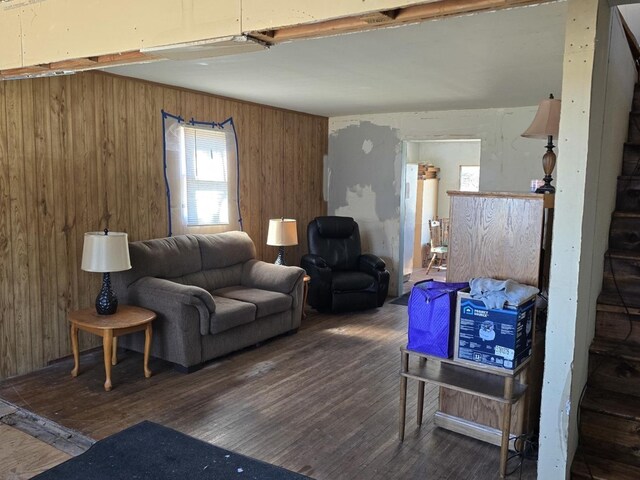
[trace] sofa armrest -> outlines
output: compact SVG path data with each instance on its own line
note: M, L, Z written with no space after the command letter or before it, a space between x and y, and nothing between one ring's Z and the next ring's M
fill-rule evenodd
M183 305L194 306L198 312L200 334L205 335L209 333L211 314L215 313L216 307L215 302L211 294L200 287L180 284L169 280L152 277L143 277L129 286L128 299L137 304L141 304L157 312L163 313L166 318L174 319L177 323L184 322L180 313ZM183 330L187 330L188 326L182 324Z
M257 260L249 260L243 264L241 283L244 286L288 294L293 295L298 285L301 283L304 276L304 270L298 267L277 265Z

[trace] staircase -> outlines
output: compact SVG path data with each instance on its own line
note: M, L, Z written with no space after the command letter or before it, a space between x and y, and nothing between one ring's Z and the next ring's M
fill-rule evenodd
M603 287L598 300L595 337L590 348L588 381L580 407L579 428L579 447L572 466L572 479L640 480L640 86L636 84L632 111L630 118L628 141L625 145L622 173L618 178L616 208L612 216L609 237L609 249L605 256Z

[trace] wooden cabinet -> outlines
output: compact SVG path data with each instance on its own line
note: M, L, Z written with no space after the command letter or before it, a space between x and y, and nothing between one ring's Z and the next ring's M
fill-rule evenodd
M450 228L447 282L463 282L475 277L510 278L520 283L536 286L540 284L542 251L545 220L545 209L552 206L554 196L528 193L464 192L450 191ZM439 426L499 445L501 436L500 427L501 408L495 401L442 387L440 391L439 410L436 414L435 423ZM544 351L544 335L539 333L529 368L524 371L518 381L528 385L527 393L517 402L512 412L511 431L514 435L531 432L536 428L539 417L539 407Z

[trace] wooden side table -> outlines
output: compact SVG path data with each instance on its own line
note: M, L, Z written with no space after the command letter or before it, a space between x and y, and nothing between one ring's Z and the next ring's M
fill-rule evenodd
M495 401L502 405L501 426L501 442L499 474L502 479L506 474L512 405L525 393L527 386L516 381L515 377L528 365L528 360L514 371L488 371L481 366L463 365L451 359L445 359L401 348L399 440L403 442L404 436L406 413L407 379L413 379L419 382L417 405L417 421L418 427L422 423L424 399L424 388L426 382ZM419 358L418 366L410 365L409 360L410 355Z
M117 347L117 337L123 335L144 330L145 334L144 361L143 365L145 377L149 378L151 374L148 364L152 334L151 322L157 317L154 312L140 307L125 305L121 305L114 315L99 315L93 307L68 313L68 319L71 324L71 329L70 333L75 366L71 372L72 377L76 377L79 372L78 330L83 330L102 337L103 341L104 362L106 377L104 387L107 392L112 389L111 376L111 366L117 363L116 351Z

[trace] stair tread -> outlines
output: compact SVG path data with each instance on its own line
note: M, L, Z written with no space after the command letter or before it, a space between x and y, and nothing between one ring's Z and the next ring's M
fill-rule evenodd
M628 250L610 249L606 251L605 257L609 256L613 258L621 259L640 260L640 251Z
M640 421L640 402L638 402L638 397L626 394L600 389L590 386L587 389L580 407L581 409L622 418L627 420Z
M636 315L636 316L640 315L640 308L636 308L632 307L626 308L621 305L614 305L602 303L597 303L597 310L604 312L621 313L625 314L629 313L631 315Z
M640 468L613 460L600 457L587 452L583 448L579 447L575 454L573 463L571 468L572 478L583 478L597 480L609 480L613 479L622 480L637 480L640 476Z
M640 220L640 212L636 211L619 211L617 210L613 212L612 216L615 218L639 218Z
M634 361L640 361L640 345L627 342L623 342L601 337L595 337L590 347L590 352L596 354L602 355Z
M598 297L597 302L602 305L619 306L624 309L624 305L631 310L640 308L640 298L636 295L627 295L623 294L624 304L618 293L612 292L601 292Z

